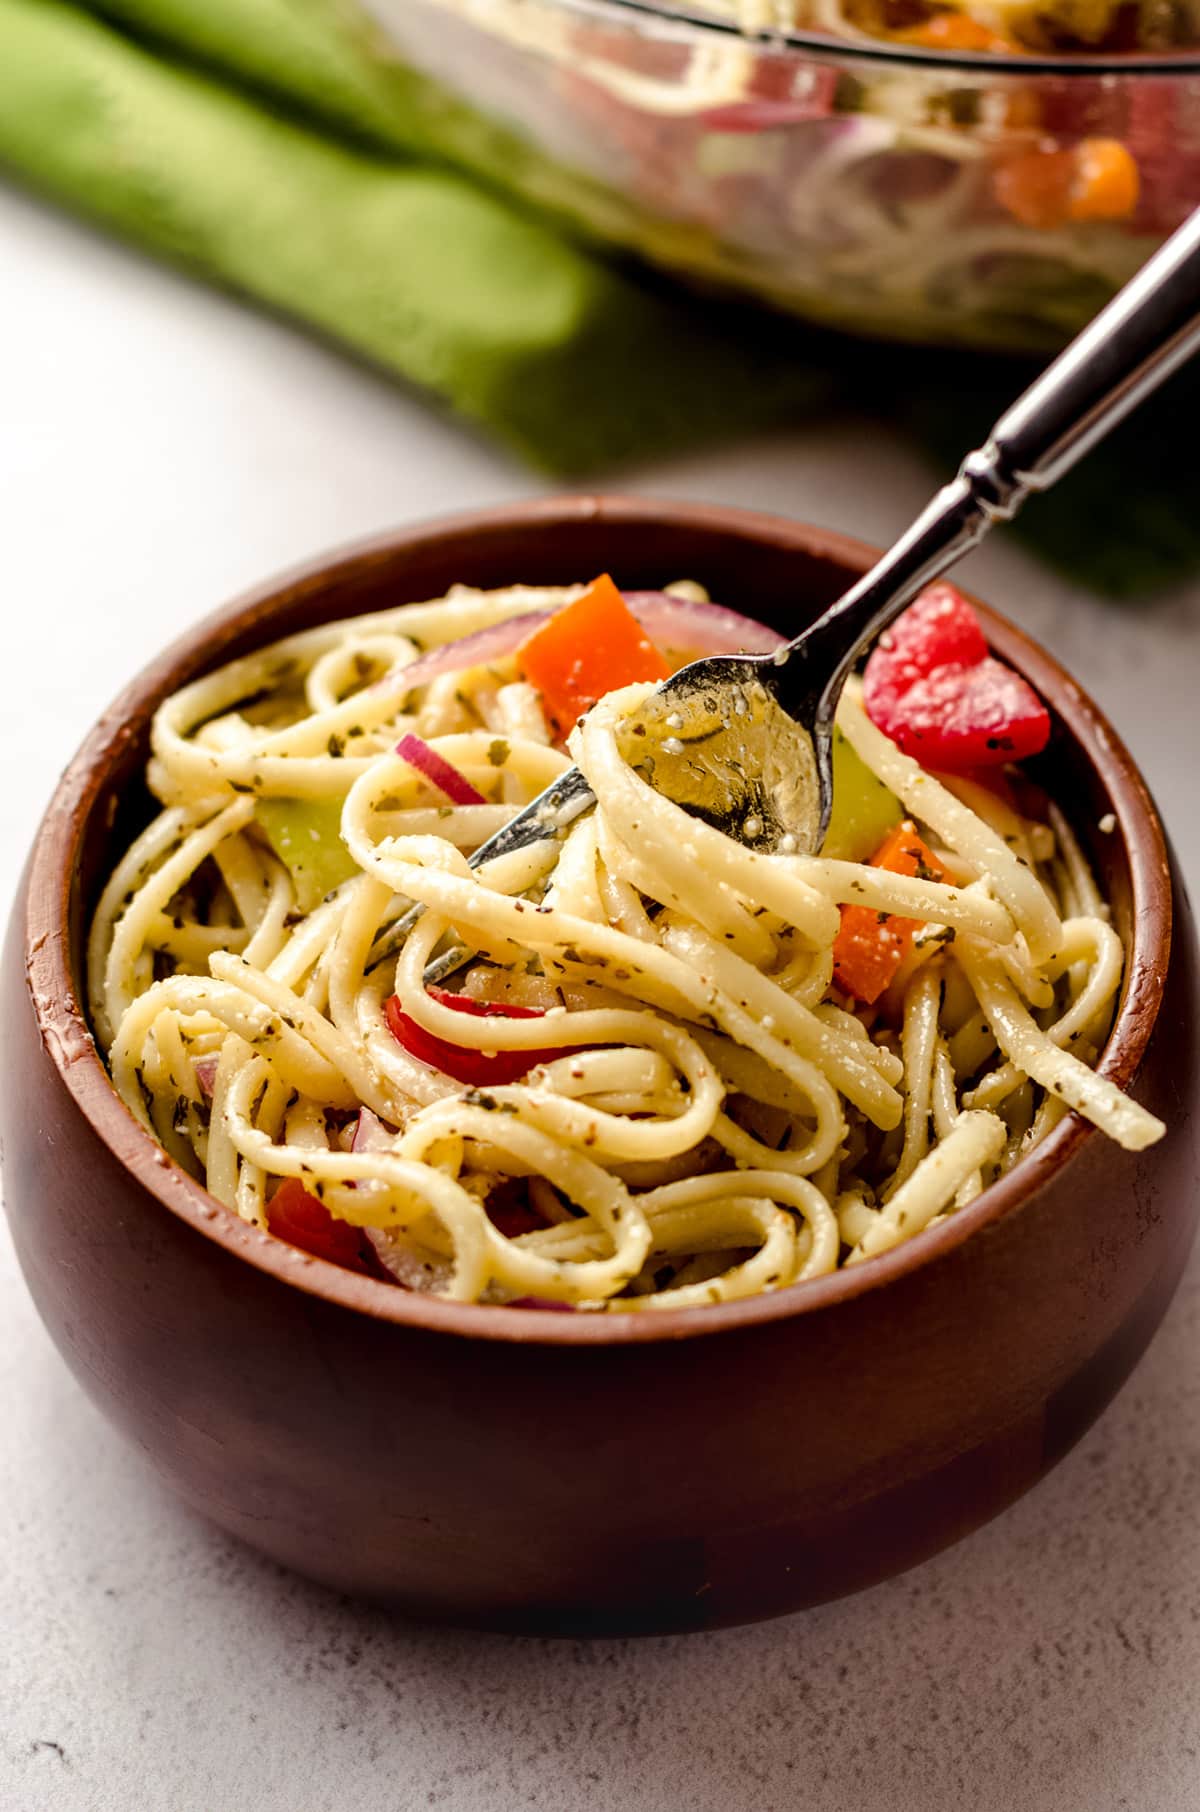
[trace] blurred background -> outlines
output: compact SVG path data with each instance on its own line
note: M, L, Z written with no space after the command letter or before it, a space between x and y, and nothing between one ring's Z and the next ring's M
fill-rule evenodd
M1038 367L1200 200L1200 11L1193 0L717 0L683 9L614 0L214 0L0 0L0 465L9 671L0 813L6 900L57 770L126 678L187 624L277 569L395 523L564 487L626 489L776 510L885 543ZM1200 1658L1200 1395L1193 1358L1200 1321L1197 1266L1133 1382L1079 1450L1018 1510L916 1573L840 1606L752 1631L638 1644L521 1644L403 1628L279 1574L167 1503L67 1378L36 1321L3 1241L0 1319L0 1579L20 1637L0 1648L0 1802L25 1812L117 1806L334 1808L639 1806L666 1812L951 1812L1195 1812ZM1200 673L1200 510L1193 428L1200 386L1187 371L1063 486L968 562L963 579L1049 644L1108 711L1149 775L1189 877L1200 878L1193 721Z
M901 428L935 464L952 462L1039 364L1089 317L1200 200L1200 7L1195 0L697 0L692 16L662 0L102 0L88 8L31 0L0 0L0 159L18 180L144 248L304 325L448 407L534 467L557 478L608 474L756 429L861 411ZM1196 570L1200 541L1180 456L1200 386L1184 379L1067 491L1032 511L1022 529L1045 557L1111 594L1144 595ZM1103 507L1117 473L1125 490L1120 523Z

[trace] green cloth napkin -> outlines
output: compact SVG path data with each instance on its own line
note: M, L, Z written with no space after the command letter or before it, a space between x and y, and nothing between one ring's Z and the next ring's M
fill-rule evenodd
M388 370L434 392L544 466L571 473L622 462L678 436L783 419L828 389L814 369L785 357L780 337L727 332L584 251L550 226L431 158L388 156L297 124L255 96L151 50L85 12L47 0L0 0L0 159L45 191L130 238L318 329ZM186 30L214 57L221 43L244 48L250 74L269 67L302 98L340 118L392 119L384 88L310 6L275 0L200 0L194 5L125 6L128 24ZM395 133L424 137L430 107L396 112Z
M557 216L553 174L515 137L485 124L412 72L372 60L339 15L339 0L99 0L91 9L48 0L0 0L0 162L25 182L154 252L292 317L444 400L546 470L578 475L844 404L912 425L936 458L955 459L1029 375L1017 364L864 346L762 313L705 303L576 241ZM1044 554L1102 589L1137 594L1200 568L1200 523L1186 461L1194 391L1179 381L1153 417L1144 413L1052 498L1031 504L1023 525ZM522 168L542 200L538 213L502 194L496 179Z

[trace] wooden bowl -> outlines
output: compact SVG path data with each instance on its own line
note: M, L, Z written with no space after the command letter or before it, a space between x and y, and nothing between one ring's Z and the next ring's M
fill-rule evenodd
M50 1332L86 1389L184 1500L272 1557L340 1590L473 1625L567 1631L681 1629L767 1617L862 1587L927 1557L1015 1500L1057 1460L1119 1388L1164 1312L1184 1263L1196 1219L1197 987L1194 928L1143 779L1098 709L1047 654L990 612L985 625L999 654L1026 674L1053 709L1056 737L1044 765L1091 853L1130 953L1120 1010L1101 1068L1170 1123L1167 1139L1141 1154L1126 1154L1073 1116L1012 1173L942 1225L863 1267L745 1302L644 1316L576 1317L439 1302L311 1260L226 1214L140 1131L113 1092L80 1008L83 932L103 874L150 809L141 782L150 713L165 694L220 662L320 620L439 594L453 583L571 582L605 568L633 588L693 575L730 605L794 633L870 561L866 547L808 527L743 512L623 500L566 499L448 520L381 539L256 592L187 636L139 676L92 731L62 780L35 844L11 924L3 970L6 1053L0 1109L8 1212L27 1281Z

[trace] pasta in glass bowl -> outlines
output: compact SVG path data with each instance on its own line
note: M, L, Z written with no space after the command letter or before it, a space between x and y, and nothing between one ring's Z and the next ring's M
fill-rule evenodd
M428 108L449 154L595 236L705 285L748 294L822 324L876 337L1027 352L1053 350L1078 331L1200 201L1200 47L1194 6L1000 6L972 0L717 0L684 7L630 0L365 0L366 36L380 58L398 60L430 81Z
M984 612L989 651L1046 700L1051 741L1029 772L1059 803L1043 817L938 799L888 830L908 858L889 867L828 856L825 895L791 886L786 910L813 935L756 967L745 941L775 921L715 925L720 858L701 819L656 860L705 870L711 900L654 903L629 815L653 808L610 747L611 703L590 713L575 744L601 804L560 856L552 886L481 887L457 855L565 758L554 749L555 621L524 608L583 601L571 578L604 567L688 640L727 614L661 588L684 571L773 631L826 604L867 553L819 532L732 512L568 499L409 533L272 590L163 657L96 728L50 811L8 945L6 1019L18 1048L2 1106L9 1214L39 1308L82 1379L192 1502L279 1558L325 1580L422 1611L525 1627L674 1627L764 1615L864 1584L935 1549L1030 1484L1111 1395L1168 1301L1196 1212L1187 1106L1196 1071L1193 943L1146 791L1109 727L1046 656ZM1072 933L1052 938L1069 1021L1097 1047L1075 1102L1118 1138L1046 1109L1064 1073L1037 1026L1063 1014L1005 959L1007 893L1053 861ZM879 927L896 943L906 906L937 934L888 953L900 1019L850 1009L875 986ZM989 888L932 867L950 860L946 809L991 829ZM421 980L449 925L469 925L445 889L474 891L476 956L441 989ZM534 617L543 728L494 640L511 619ZM844 728L877 769L860 810L909 785L851 699ZM831 997L822 923L853 880L866 894ZM396 611L455 586L459 627L485 639L466 681L440 606ZM337 793L352 871L331 877L319 833L322 788ZM393 898L423 896L427 912L398 957L377 957ZM279 779L278 797L260 873L238 839ZM989 1018L948 1008L950 943ZM395 751L369 746L396 729L396 636L410 638ZM329 1248L299 1194L363 1246ZM191 785L225 794L178 836ZM957 1037L963 1077L984 1070L984 1100L963 1100L950 1056ZM142 782L152 722L157 820Z

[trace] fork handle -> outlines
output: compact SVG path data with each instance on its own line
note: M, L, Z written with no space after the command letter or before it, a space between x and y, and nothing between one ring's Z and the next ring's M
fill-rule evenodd
M939 491L922 514L881 560L787 651L804 655L800 670L786 677L789 694L805 691L804 667L814 674L813 717L818 724L830 723L845 679L864 644L882 630L922 588L982 539L995 520L1011 520L1031 492L1047 490L1138 404L1200 348L1200 213L1198 209L997 421L984 444L966 456L955 479ZM816 676L829 677L818 690Z
M968 456L963 469L969 472L973 460L990 461L1017 490L1016 508L1030 491L1045 491L1200 347L1200 213L1197 209L998 421L981 453Z

